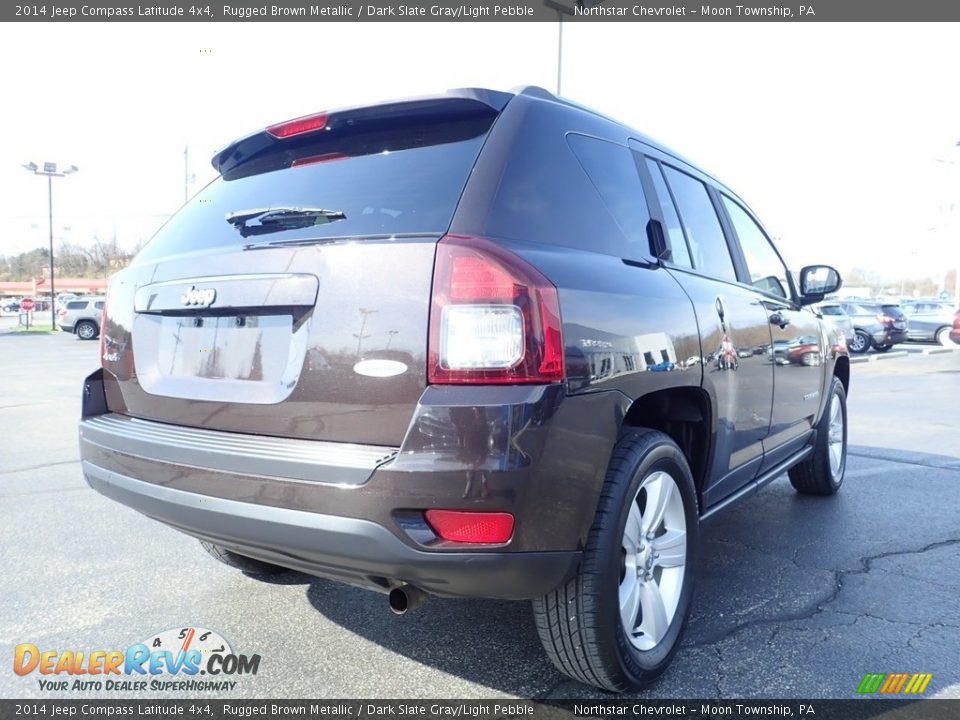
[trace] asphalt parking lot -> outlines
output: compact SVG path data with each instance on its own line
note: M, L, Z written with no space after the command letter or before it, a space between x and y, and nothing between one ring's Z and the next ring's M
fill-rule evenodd
M160 630L193 625L216 630L230 641L234 651L263 656L258 675L239 678L229 697L487 698L509 696L544 698L606 697L559 675L542 655L527 603L435 599L405 617L393 617L383 596L290 572L271 584L254 581L215 562L192 540L97 495L81 479L75 430L81 379L97 366L97 344L65 335L6 334L0 325L0 579L0 697L78 697L74 694L40 691L36 677L17 677L9 668L15 644L29 642L48 649L121 649ZM926 695L960 697L960 550L960 352L926 355L912 347L909 356L854 365L849 404L851 452L844 489L833 499L796 496L785 477L705 528L697 599L684 644L667 674L644 697L851 697L865 672L928 672L934 675ZM93 692L79 697L112 697L118 694Z

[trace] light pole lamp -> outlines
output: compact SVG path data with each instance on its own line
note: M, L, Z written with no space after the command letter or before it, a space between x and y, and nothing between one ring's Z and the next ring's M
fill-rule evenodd
M49 231L49 258L51 329L56 330L55 284L54 271L53 222L52 187L52 178L57 177L63 177L78 172L78 167L73 165L61 170L54 162L44 162L42 167L32 161L23 165L25 169L37 175L46 176L48 181L48 209Z

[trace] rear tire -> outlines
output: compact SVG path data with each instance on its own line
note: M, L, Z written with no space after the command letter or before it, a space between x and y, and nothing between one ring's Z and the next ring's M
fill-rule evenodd
M614 692L634 691L651 683L665 671L677 649L689 614L696 570L699 519L694 480L682 451L668 435L654 430L638 429L625 432L615 446L578 573L560 588L532 602L538 633L548 656L561 672L580 682Z
M201 540L200 544L211 556L227 566L240 570L253 577L266 577L273 576L288 572L286 568L241 555L209 542Z
M880 353L884 353L893 348L893 344L886 344L884 345L874 345L874 350Z
M75 330L76 335L81 339L86 340L93 340L98 336L99 330L96 324L91 321L84 320L77 323Z
M789 479L796 491L802 494L824 496L836 494L843 482L847 452L847 422L846 399L844 387L838 378L832 377L830 398L822 416L816 427L817 435L813 452L804 460L789 469Z
M951 329L949 326L939 328L935 334L935 342L944 347L954 347L957 345L950 339Z
M855 331L853 339L848 346L850 352L857 354L862 354L868 351L872 344L872 339L869 334L861 330Z

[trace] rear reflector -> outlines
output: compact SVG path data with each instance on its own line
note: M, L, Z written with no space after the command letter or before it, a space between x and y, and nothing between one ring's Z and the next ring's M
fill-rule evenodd
M512 514L503 512L476 512L445 510L426 510L425 515L428 523L441 539L453 542L483 544L500 544L508 542L512 536L514 527L514 518Z
M309 132L320 130L325 128L328 120L328 113L319 113L294 119L273 125L266 128L266 132L276 138L286 138Z

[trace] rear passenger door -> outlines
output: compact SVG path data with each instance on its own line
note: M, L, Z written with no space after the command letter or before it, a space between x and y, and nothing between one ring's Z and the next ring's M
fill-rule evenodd
M765 472L802 447L807 441L822 401L821 392L823 385L825 342L814 314L799 304L785 264L759 223L738 201L720 191L720 205L737 239L742 254L744 281L754 288L768 318L773 348L774 393L769 436L763 442L765 455L761 472Z
M713 195L699 174L675 160L645 147L641 165L658 200L661 221L671 254L665 264L691 298L696 311L701 340L704 386L717 413L714 447L707 484L703 492L705 510L755 479L763 457L763 440L769 433L773 392L773 368L767 357L771 339L766 311L755 292L739 283L733 254L727 241Z

